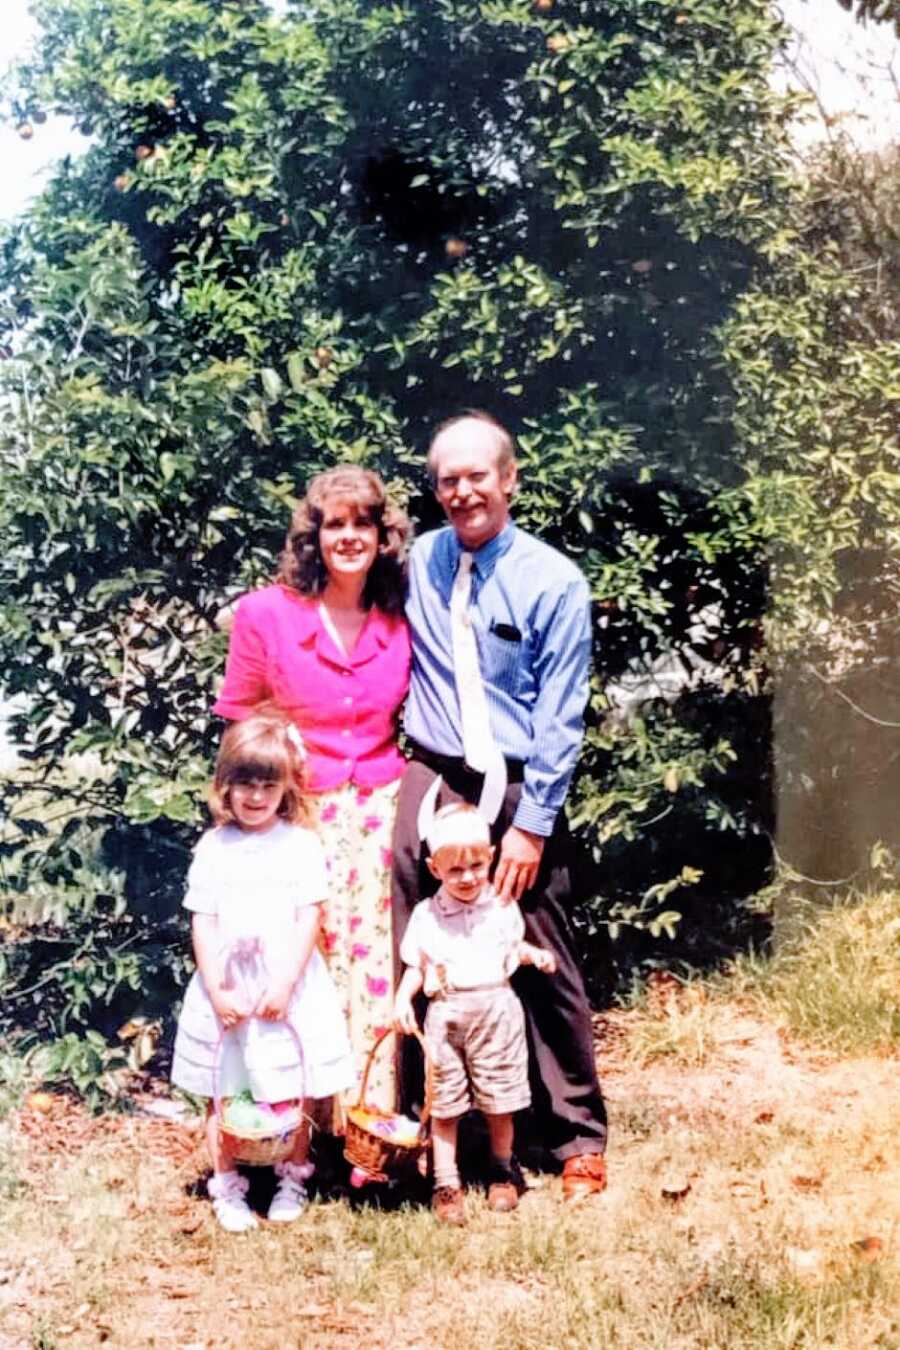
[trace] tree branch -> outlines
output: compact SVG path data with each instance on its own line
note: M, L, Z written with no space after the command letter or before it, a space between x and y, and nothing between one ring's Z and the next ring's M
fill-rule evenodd
M868 712L823 675L816 667L809 665L808 669L828 688L839 698L849 705L856 713L874 725L890 729L900 729L900 722L881 719Z

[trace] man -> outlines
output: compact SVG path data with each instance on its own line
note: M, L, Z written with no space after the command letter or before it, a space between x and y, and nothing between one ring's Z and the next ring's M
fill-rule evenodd
M551 949L558 973L550 977L525 966L512 980L525 1007L532 1055L532 1093L539 1141L563 1167L563 1193L569 1200L601 1192L605 1185L606 1116L595 1069L589 1009L574 951L569 913L571 848L563 806L582 738L590 651L588 587L576 567L555 550L514 526L509 513L517 476L514 442L504 427L484 412L470 412L442 424L429 450L429 467L437 496L450 525L418 540L411 554L408 616L412 631L413 669L404 725L414 753L401 786L394 846L394 924L398 945L413 906L435 888L425 866L418 819L423 800L440 776L440 801L467 799L496 817L493 834L499 850L493 884L504 901L521 901L528 942Z

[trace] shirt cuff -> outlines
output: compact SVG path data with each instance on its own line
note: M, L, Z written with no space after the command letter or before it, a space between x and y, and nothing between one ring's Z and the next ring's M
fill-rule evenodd
M559 810L539 805L523 796L519 802L512 823L515 827L536 835L547 837L553 832L555 821Z

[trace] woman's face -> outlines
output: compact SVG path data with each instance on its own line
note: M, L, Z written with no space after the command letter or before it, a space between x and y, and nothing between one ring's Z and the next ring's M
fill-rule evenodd
M365 508L345 498L333 497L325 499L323 517L319 532L319 548L328 576L340 578L366 575L378 556L379 540L378 528Z

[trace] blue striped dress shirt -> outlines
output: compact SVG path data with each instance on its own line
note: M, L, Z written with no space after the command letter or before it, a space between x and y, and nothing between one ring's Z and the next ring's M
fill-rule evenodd
M511 523L474 553L470 613L476 636L494 738L503 755L524 762L524 785L513 824L536 835L548 836L567 793L583 734L583 714L588 692L591 634L588 584L577 568L560 553ZM448 526L417 539L410 556L407 616L411 625L413 664L404 724L406 733L425 748L444 756L463 757L461 720L454 676L450 619L450 596L461 550L455 531Z

